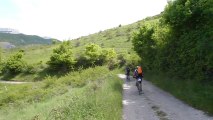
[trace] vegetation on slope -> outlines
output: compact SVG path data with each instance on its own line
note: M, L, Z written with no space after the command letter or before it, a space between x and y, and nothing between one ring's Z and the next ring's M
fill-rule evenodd
M83 67L85 68L94 65L102 65L109 61L111 67L114 65L121 66L125 64L133 67L137 65L140 58L138 57L132 49L131 40L131 36L132 32L138 29L141 23L142 25L144 21L139 21L136 23L131 24L133 25L122 26L104 31L99 32L86 37L83 37L70 41L71 43L73 56L76 62L74 66L70 66L69 70L73 69L73 67L76 69ZM33 81L42 80L44 76L52 74L48 69L47 68L52 65L47 63L51 58L53 50L57 48L61 44L56 44L54 45L44 45L30 46L26 46L9 50L3 50L2 54L2 63L5 63L11 56L15 54L20 50L24 51L23 59L26 64L25 69L20 73L14 75L8 74L2 74L0 78L7 80L16 80ZM88 45L93 45L97 46L98 45L102 50L96 53L98 56L95 61L91 57L94 53L90 54L86 49L90 49ZM113 54L116 53L113 57L117 58L112 60L112 56L106 54ZM58 73L53 73L54 75Z
M113 119L121 119L122 107L122 83L116 74L116 71L110 71L104 66L102 67L90 68L85 70L74 72L69 73L64 76L58 78L52 77L47 77L43 82L29 83L20 85L16 85L0 84L0 95L2 96L0 99L0 115L2 120L15 119L20 119L24 120L33 119L37 120L56 119L62 119L66 120L73 119L106 119L104 120Z

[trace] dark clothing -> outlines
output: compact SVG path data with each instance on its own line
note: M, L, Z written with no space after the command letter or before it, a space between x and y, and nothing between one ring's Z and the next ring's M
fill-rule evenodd
M137 79L137 80L140 84L142 81L142 77L143 79L142 75L138 74ZM138 79L141 79L141 81L138 81Z
M126 75L128 75L129 77L130 73L130 69L128 68L126 68Z
M142 78L144 76L142 74L138 74L138 78Z

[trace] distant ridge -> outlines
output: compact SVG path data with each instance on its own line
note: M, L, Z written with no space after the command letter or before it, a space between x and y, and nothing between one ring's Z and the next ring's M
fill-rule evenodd
M34 44L52 44L53 40L53 39L48 38L50 39L43 38L39 36L33 35L18 34L2 33L0 31L0 44L5 43L7 43L8 46L8 44L15 45L12 47L17 46L29 45ZM0 46L2 46L1 44Z

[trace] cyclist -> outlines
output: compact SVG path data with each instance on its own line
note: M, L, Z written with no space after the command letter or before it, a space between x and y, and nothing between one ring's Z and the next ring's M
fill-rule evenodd
M126 79L129 80L130 80L130 68L128 66L126 69Z
M142 67L141 66L137 66L137 69L135 69L133 77L136 78L136 85L139 91L139 94L143 93L142 92L142 82L143 74Z

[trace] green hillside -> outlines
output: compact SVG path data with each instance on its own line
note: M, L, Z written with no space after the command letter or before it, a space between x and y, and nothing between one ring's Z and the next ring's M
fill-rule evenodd
M0 34L0 45L2 41L3 42L7 42L13 44L11 45L20 46L26 45L37 44L52 44L52 41L54 40L50 39L45 39L41 37L35 35L31 35L17 34L1 33Z
M133 48L132 43L132 37L131 37L134 32L138 31L141 25L146 24L150 22L158 21L160 15L156 15L158 16L150 17L145 19L128 25L122 26L118 26L114 28L103 31L100 31L97 33L86 36L83 36L79 38L71 40L70 41L72 45L73 49L74 55L77 56L85 50L85 46L89 44L90 43L94 43L98 45L102 48L114 48L115 50L118 54L131 55L136 55L135 57L137 57L136 53L132 48ZM9 50L4 50L2 54L2 59L6 60L9 56L15 53L19 50L21 49L25 51L23 56L24 60L31 64L37 63L41 61L45 64L49 59L51 55L54 48L58 47L59 43L54 45L44 45L24 46L20 47L22 48L17 48Z
M72 40L73 45L75 48L75 49L79 50L83 47L80 46L83 46L89 43L94 43L104 48L114 48L117 52L122 53L131 52L135 53L133 49L132 42L132 35L133 33L138 31L142 25L147 24L147 22L151 22L151 23L158 20L160 17L160 15L155 15L157 16L149 17L147 18L136 22L131 24L122 26L123 25L118 25L117 27L102 31L100 31L97 33L86 36L83 36L77 39Z

